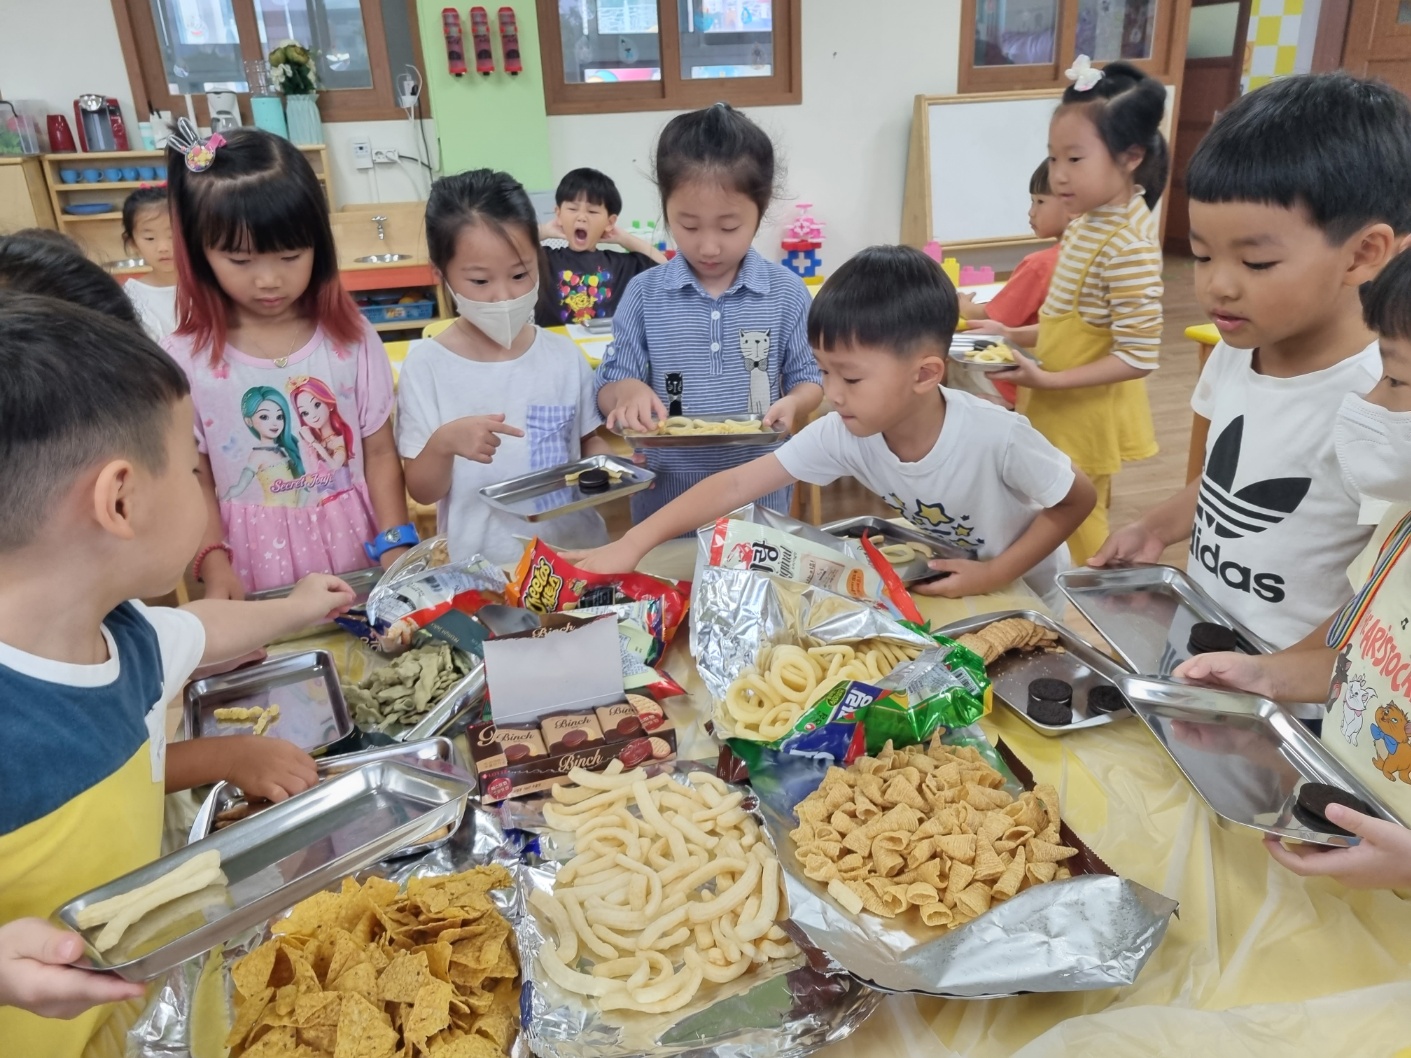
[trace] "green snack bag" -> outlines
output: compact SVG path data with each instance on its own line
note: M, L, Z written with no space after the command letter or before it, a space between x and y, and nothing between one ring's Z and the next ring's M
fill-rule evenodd
M737 738L727 739L727 743L737 756L746 763L752 774L775 759L779 754L830 760L845 766L864 751L863 731L874 703L887 694L882 688L858 682L840 681L803 713L788 732L775 741L767 743Z
M992 707L991 688L981 659L971 651L948 638L917 629L936 641L937 647L923 652L918 658L897 668L886 680L888 694L872 704L865 721L867 750L869 754L878 753L889 739L898 748L924 742L936 732L966 727L989 713Z

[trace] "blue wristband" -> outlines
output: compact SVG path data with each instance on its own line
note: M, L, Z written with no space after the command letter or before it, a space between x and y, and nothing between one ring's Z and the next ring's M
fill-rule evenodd
M417 545L421 541L413 524L406 524L385 530L363 546L370 561L377 562L386 551L401 547Z

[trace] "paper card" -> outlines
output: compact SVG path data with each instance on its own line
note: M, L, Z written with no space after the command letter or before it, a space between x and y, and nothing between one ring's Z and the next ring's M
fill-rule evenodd
M484 647L487 687L491 704L491 715L497 724L533 723L549 713L587 710L623 700L624 690L617 619L609 614L583 623L565 614L545 614L542 629L485 640Z

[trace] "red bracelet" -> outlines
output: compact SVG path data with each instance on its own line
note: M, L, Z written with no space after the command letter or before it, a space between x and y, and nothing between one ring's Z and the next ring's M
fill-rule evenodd
M192 575L194 580L202 583L201 571L204 560L213 552L218 550L224 551L228 558L233 559L233 551L226 543L222 542L203 547L197 554L192 564Z

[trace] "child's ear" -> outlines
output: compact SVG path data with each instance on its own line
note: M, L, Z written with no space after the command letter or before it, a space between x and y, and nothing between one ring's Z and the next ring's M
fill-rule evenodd
M619 219L620 214L609 214L607 218L607 224L608 230L615 228Z
M916 392L921 392L943 384L945 379L946 371L946 362L944 357L936 355L926 355L917 363L916 370L914 388Z
M127 460L114 460L100 468L91 488L92 510L96 522L102 530L121 540L130 540L135 536L133 507L138 476L132 463Z
M1377 223L1369 226L1352 237L1352 258L1345 279L1346 285L1358 286L1375 278L1395 254L1406 245L1407 238L1398 238L1391 226L1385 223Z

